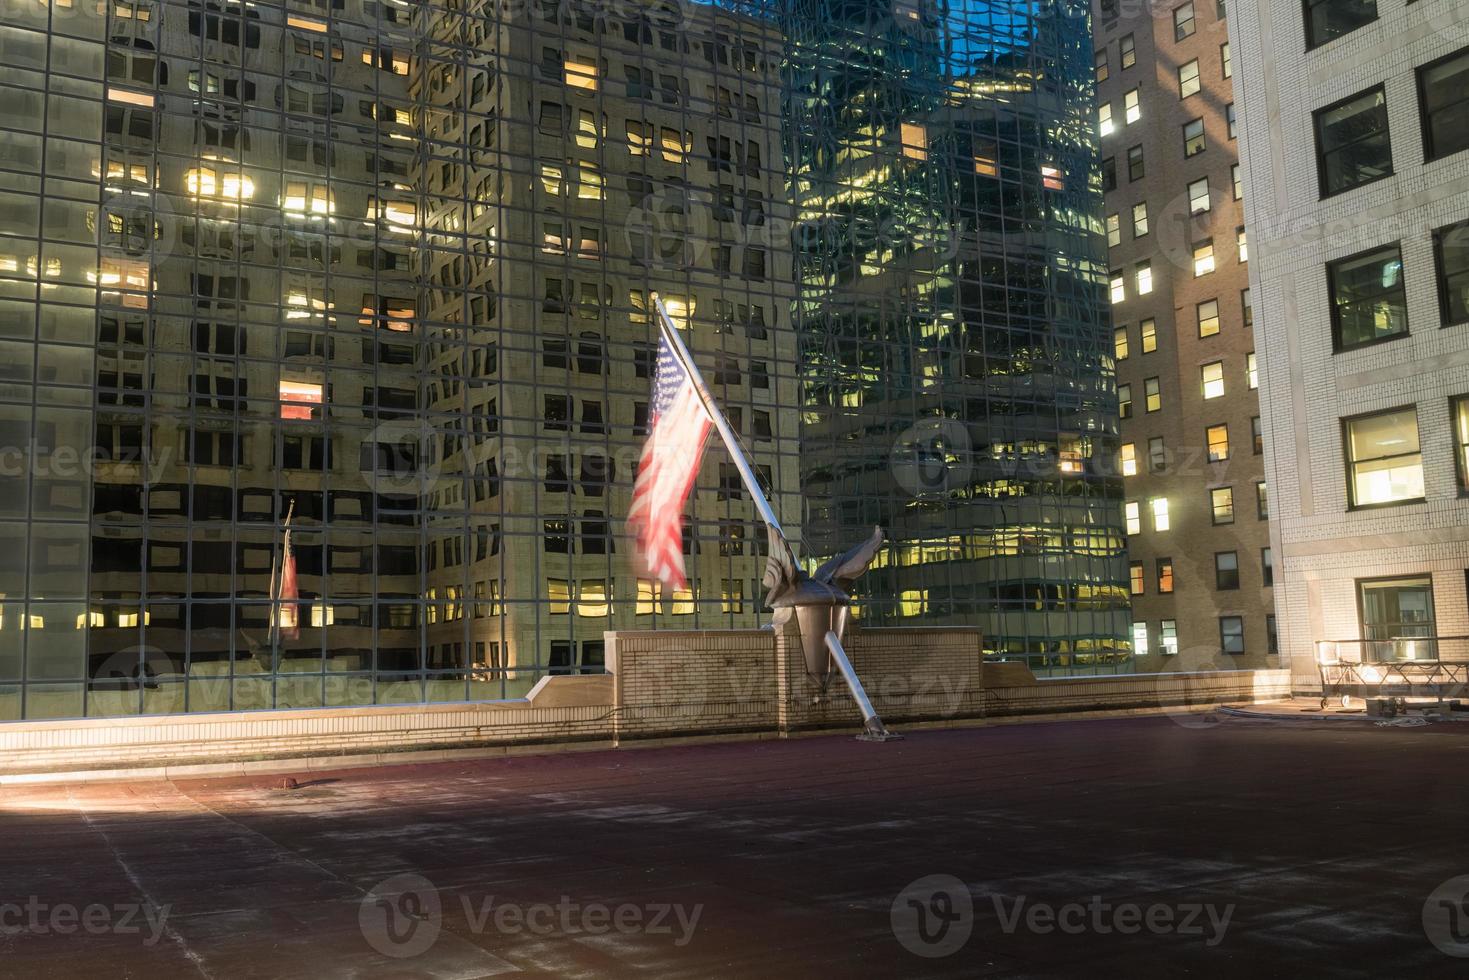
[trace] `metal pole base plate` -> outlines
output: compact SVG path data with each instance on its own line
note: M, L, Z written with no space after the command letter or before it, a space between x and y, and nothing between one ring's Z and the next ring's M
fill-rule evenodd
M885 742L903 740L904 736L887 731L876 733L865 732L856 736L855 739L859 741L870 742Z

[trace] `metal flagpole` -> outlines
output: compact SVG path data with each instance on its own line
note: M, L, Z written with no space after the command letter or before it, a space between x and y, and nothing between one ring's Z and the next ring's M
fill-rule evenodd
M789 541L736 436L716 404L679 333L668 314L661 298L657 292L652 292L651 298L659 318L660 329L691 379L696 394L722 439L745 485L753 497L757 510L764 521L784 540Z

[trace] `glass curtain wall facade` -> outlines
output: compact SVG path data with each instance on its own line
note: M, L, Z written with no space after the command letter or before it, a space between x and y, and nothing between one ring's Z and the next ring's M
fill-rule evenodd
M887 529L893 544L860 582L862 620L892 625L971 624L983 627L988 656L1026 661L1036 671L1073 673L1127 670L1127 604L1118 483L1114 365L1105 346L1104 257L1090 100L1090 34L1085 4L1017 5L966 0L945 4L802 0L790 6L784 28L791 43L789 109L792 193L799 221L793 241L800 284L796 323L801 345L803 485L809 549L824 557L852 544L874 523Z
M830 458L839 426L822 393L857 366L841 344L797 345L804 324L838 339L861 326L917 354L934 341L984 345L941 362L993 364L972 383L956 373L975 432L1005 414L1005 435L975 442L1056 456L1075 476L1001 502L988 488L892 512L894 587L911 588L904 548L941 526L1022 552L1023 582L1066 587L999 599L1032 653L1043 628L1101 643L1106 616L1085 605L1122 581L1094 551L1117 517L1091 465L1110 450L1108 422L1092 415L1111 382L1100 352L1100 282L1083 254L1101 201L1085 180L1090 148L1061 109L1038 111L1037 67L1063 47L1031 28L984 58L1027 81L967 82L950 59L960 23L971 44L992 32L963 12L918 14L911 89L881 117L810 131L813 114L838 121L854 85L813 85L810 58L830 57L806 11L701 6L447 3L347 0L278 4L188 0L61 0L0 10L4 114L0 143L0 720L519 697L545 674L601 670L605 629L754 627L765 544L748 498L721 450L710 451L691 506L688 592L666 595L634 572L622 523L645 427L654 339L647 294L663 294L795 538L803 538L801 487L814 494L812 555L844 541L872 516L832 504L852 485L803 475L803 453ZM850 213L836 173L806 164L812 131L839 148L860 126L927 127L928 165L863 175L894 186L872 214L903 213L918 238L970 214L960 251L937 264L903 245L863 314L857 286L821 279L811 263L839 261L811 230L811 208ZM975 185L952 137L983 120L1000 138L1000 183ZM883 417L926 418L939 404L905 367L904 393L872 390ZM1011 309L1025 283L1025 325L981 335L982 309ZM992 561L943 573L984 593ZM1042 197L1040 166L1058 166L1068 186ZM989 625L978 599L951 616ZM873 620L894 621L897 605L868 602Z

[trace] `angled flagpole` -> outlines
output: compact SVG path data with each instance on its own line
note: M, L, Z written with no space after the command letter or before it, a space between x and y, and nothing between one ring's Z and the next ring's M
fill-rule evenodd
M694 390L702 406L720 435L746 487L753 497L757 510L764 521L784 540L789 541L744 452L735 433L714 400L658 293L653 291L651 297L658 316L660 331L691 379Z

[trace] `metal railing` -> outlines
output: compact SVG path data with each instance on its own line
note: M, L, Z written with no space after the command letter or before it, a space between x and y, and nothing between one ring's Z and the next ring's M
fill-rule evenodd
M1316 640L1316 658L1322 685L1322 707L1335 696L1345 704L1353 697L1394 699L1401 702L1409 698L1442 700L1469 694L1469 636L1404 636L1382 639Z

